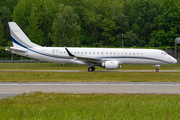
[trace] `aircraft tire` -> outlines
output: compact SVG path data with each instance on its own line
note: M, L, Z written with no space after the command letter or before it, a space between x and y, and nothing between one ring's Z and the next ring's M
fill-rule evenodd
M157 72L159 72L159 69L154 70Z
M95 71L95 67L92 67L93 71Z
M92 72L93 70L92 66L91 68L90 66L88 69L88 72Z
M93 66L94 67L89 67L88 69L88 73L89 72L95 71L95 67Z

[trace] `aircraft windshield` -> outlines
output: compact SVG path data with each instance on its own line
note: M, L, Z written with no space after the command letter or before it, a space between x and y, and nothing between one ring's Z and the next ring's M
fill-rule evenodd
M162 52L161 55L169 55L165 52Z

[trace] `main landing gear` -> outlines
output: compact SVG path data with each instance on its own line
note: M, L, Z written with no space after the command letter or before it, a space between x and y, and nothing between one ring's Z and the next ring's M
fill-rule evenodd
M156 67L155 71L158 72L159 72L159 69L160 65L156 65Z
M94 67L89 67L88 69L88 73L89 72L95 71L95 67L93 66Z

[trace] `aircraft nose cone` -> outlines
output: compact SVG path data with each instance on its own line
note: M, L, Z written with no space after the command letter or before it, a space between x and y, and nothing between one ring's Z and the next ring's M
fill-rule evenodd
M172 64L178 63L176 62L178 61L174 58L171 59Z

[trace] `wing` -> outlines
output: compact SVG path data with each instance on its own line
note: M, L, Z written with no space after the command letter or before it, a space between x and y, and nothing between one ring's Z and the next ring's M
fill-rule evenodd
M88 64L96 64L94 65L99 64L100 64L104 62L105 61L107 61L100 58L92 57L78 56L73 55L67 48L65 48L67 52L70 57L73 57L78 60L82 61Z

